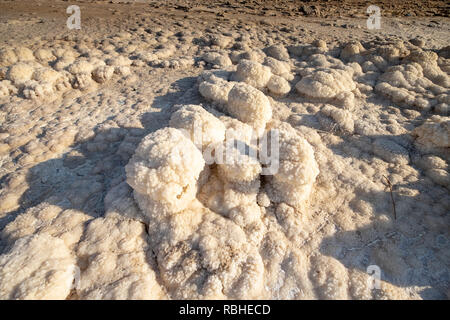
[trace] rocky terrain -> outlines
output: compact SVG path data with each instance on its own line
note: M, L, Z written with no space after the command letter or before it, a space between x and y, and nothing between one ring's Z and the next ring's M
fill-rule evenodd
M367 28L366 1L194 1L33 1L0 1L0 299L449 299L450 289L450 116L450 31L449 6L443 1L374 1L381 10L380 30ZM74 3L81 8L81 29L68 30L66 8ZM369 269L375 265L382 274L375 288Z

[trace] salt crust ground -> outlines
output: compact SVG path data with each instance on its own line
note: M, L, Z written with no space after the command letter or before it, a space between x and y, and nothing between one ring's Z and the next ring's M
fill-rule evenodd
M206 35L181 21L167 27L150 30L143 27L110 35L100 41L92 39L41 41L29 45L3 46L0 50L0 183L0 299L178 299L182 298L355 299L420 299L448 297L450 253L449 244L450 178L449 170L450 122L448 111L450 99L450 49L443 44L431 50L419 42L388 39L337 43L322 41L305 43L281 33L275 41L269 33L243 27L210 27ZM280 133L280 171L273 176L260 176L263 164L247 155L245 165L205 165L201 150L211 145L222 145L227 129L233 137L250 144L252 128L259 133L277 129ZM208 139L198 145L179 130L191 130L193 121L201 120ZM375 264L382 270L381 289L369 290L366 267ZM393 186L397 216L394 220L390 191L386 186L386 177ZM78 289L72 290L76 266L82 271ZM152 23L163 24L157 17Z

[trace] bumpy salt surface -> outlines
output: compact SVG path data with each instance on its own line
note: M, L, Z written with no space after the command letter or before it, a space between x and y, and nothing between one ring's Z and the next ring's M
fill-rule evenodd
M167 30L123 32L95 44L81 41L74 47L63 43L35 48L1 48L0 53L0 166L0 297L7 299L156 299L191 298L380 299L445 297L449 263L448 234L450 192L449 157L449 50L429 51L407 42L328 44L322 40L310 44L274 45L264 48L251 31L235 30L210 38L171 27ZM265 175L273 155L264 153L272 143L256 143L266 134L279 137L277 171ZM383 276L380 289L369 289L367 266L374 264L380 266ZM394 218L387 178L393 187L397 214ZM228 149L231 162L221 162L221 151ZM80 282L73 288L75 267L80 269Z

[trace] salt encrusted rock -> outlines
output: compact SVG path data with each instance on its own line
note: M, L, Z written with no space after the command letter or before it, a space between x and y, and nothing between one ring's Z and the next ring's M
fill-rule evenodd
M319 169L314 156L314 152L310 144L303 138L287 123L282 123L272 122L269 128L269 136L278 133L279 141L279 168L272 176L268 176L271 180L271 184L273 188L271 196L277 202L284 202L294 207L300 207L309 199L315 179L319 173ZM270 163L270 158L269 160L263 152L262 156L265 163ZM269 150L267 145L271 139L267 139L263 148Z
M270 56L278 60L285 61L289 61L290 58L289 55L288 51L284 46L280 45L273 45L265 49L266 52L268 56Z
M440 103L436 105L434 111L435 109L435 112L441 115L445 116L450 115L450 105L446 103Z
M227 36L219 35L215 35L211 38L211 42L212 44L221 48L225 48L232 42L232 38Z
M19 62L11 67L10 68L7 74L7 78L17 85L21 85L32 78L35 69L33 65L28 63L23 62Z
M198 187L197 182L205 164L202 154L189 138L185 137L180 130L173 128L164 128L150 134L142 140L130 161L126 166L127 181L135 191L141 209L147 217L167 211L178 212L186 208L195 197Z
M129 66L133 63L132 62L129 58L120 55L114 58L108 59L106 62L107 65L116 67L125 66Z
M201 150L211 144L222 142L225 138L225 126L220 120L199 105L184 105L179 107L179 109L172 114L169 124L172 127L185 130L185 133L188 134L188 138Z
M97 67L92 73L92 77L95 81L99 83L103 83L107 81L113 76L115 68L111 66L99 66L101 67Z
M450 174L448 170L448 165L445 160L437 156L431 155L424 156L419 156L414 159L416 163L420 168L424 170L426 175L433 181L438 184L450 189Z
M54 65L53 68L58 71L61 71L65 69L75 62L75 57L74 57L70 55L66 56L61 57L63 58L58 58L58 59Z
M8 80L2 80L4 81L0 81L0 97L4 97L8 96L12 94L16 94L17 92L17 88Z
M223 81L228 81L229 77L231 76L231 72L224 70L206 70L201 73L198 78L197 82L200 83L204 81L210 82L213 83L217 83Z
M376 91L381 93L392 100L393 102L413 107L420 110L427 110L431 107L428 100L421 98L417 98L416 95L404 88L398 88L391 85L385 82L380 82L382 83L377 84L375 88Z
M64 91L68 89L72 88L72 84L74 81L74 76L67 71L64 71L60 72L61 76L56 80L55 86L56 90L60 91Z
M79 241L83 233L86 222L92 218L92 217L80 211L72 209L65 209L47 202L43 202L38 205L27 210L18 216L1 231L0 235L3 240L11 244L22 237L39 234L47 234L64 241L65 245L72 251Z
M431 150L435 148L446 148L450 147L450 117L433 116L428 120L421 125L415 128L412 132L413 136L417 136L416 142L422 149L426 150Z
M344 91L335 96L333 100L334 105L338 106L349 111L353 110L355 106L355 96L354 92Z
M422 66L424 76L429 79L434 83L445 88L450 88L450 76L441 70L437 62L438 56L435 52L429 51L417 50L413 50L405 59L408 61L416 62Z
M313 41L312 45L315 47L325 50L327 49L327 45L325 41L321 39L315 39L317 40Z
M95 66L94 64L87 60L77 60L67 68L68 71L73 74L89 74L94 70Z
M239 62L236 72L233 75L233 80L236 81L244 82L258 89L261 89L265 87L269 81L272 75L269 67L264 66L259 63L244 59Z
M116 66L114 69L114 73L115 73L123 77L127 76L131 74L131 70L130 67L126 66Z
M431 80L424 76L424 70L422 66L414 61L409 63L387 68L386 72L379 77L379 81L375 88L377 92L389 98L394 102L405 106L423 110L428 110L432 105L429 97L429 93L438 94L444 94L446 89L433 83Z
M425 40L417 37L416 38L410 39L409 42L414 45L420 48L422 48L425 44Z
M0 256L0 299L17 299L21 300L36 299L66 299L70 292L74 280L75 270L75 260L67 247L61 239L56 238L44 233L44 234L26 236L17 240L8 252Z
M43 63L47 63L56 59L51 50L40 48L41 49L37 49L34 53L35 58L40 62Z
M378 46L370 50L374 53L373 54L377 56L381 56L382 58L390 63L396 63L402 58L406 57L411 52L406 47L403 41L396 41L394 42Z
M220 79L216 78L216 80L212 81L204 81L200 83L199 87L199 91L202 96L206 99L213 102L223 105L227 104L228 100L228 95L236 82L230 82Z
M9 66L17 62L17 56L13 49L9 48L2 48L0 51L0 66L4 67L5 66Z
M168 219L150 223L149 232L155 235L152 240L155 244L154 251L158 264L160 279L170 293L172 298L179 299L193 298L200 299L223 299L227 297L237 299L251 299L260 296L264 289L264 265L256 247L249 242L243 229L231 220L214 213L198 204L178 214L171 215ZM168 232L161 232L161 230L171 230Z
M32 79L37 81L39 82L43 82L48 83L53 85L61 76L62 75L58 72L52 69L44 67L45 68L40 68L35 70L33 74Z
M195 61L193 57L185 56L183 57L179 57L171 58L170 60L166 60L159 66L175 69L180 69L187 68L194 65Z
M348 70L336 69L326 69L317 71L310 75L304 77L295 85L298 92L304 95L315 98L333 98L341 92L348 92L354 90L356 85L352 78L353 73Z
M74 76L73 84L72 82L72 84L73 88L77 89L84 90L92 86L90 85L93 84L93 80L91 74L89 73L79 73Z
M354 41L356 42L351 42L346 45L342 50L340 56L341 59L347 60L353 56L362 52L366 50L364 48L362 45L359 41Z
M342 61L331 56L320 53L316 53L311 55L310 55L305 62L310 69L308 69L309 73L307 74L311 74L315 71L318 71L317 68L339 68L343 69L344 65Z
M24 83L23 94L27 99L48 98L52 96L54 93L54 88L52 84L51 83L34 81L35 80L29 80Z
M247 84L239 83L233 87L229 93L228 99L227 110L229 114L235 117L239 120L250 125L257 130L258 134L263 132L266 124L272 117L272 110L269 99L260 91Z
M106 217L93 220L87 227L83 238L78 247L77 254L86 261L86 267L81 273L77 293L80 299L98 300L113 299L163 299L167 297L156 280L155 272L151 267L148 258L150 249L148 245L145 226L142 222L125 218L116 213L109 213Z
M254 50L249 50L241 54L240 54L239 58L244 60L248 60L253 61L258 63L262 63L264 60L266 56L266 54L260 49L252 49Z
M352 114L349 111L338 108L331 105L326 105L321 109L321 113L327 117L333 119L333 123L337 125L336 129L340 129L342 131L352 133L354 130L354 122ZM333 128L326 128L330 130Z
M33 53L29 48L23 47L19 47L15 49L15 51L18 61L32 61L35 59Z
M227 155L222 159L217 159L219 176L223 177L227 181L239 183L253 181L258 178L262 170L261 165L256 157L245 154L245 150L239 150L231 145L232 141L228 141L228 146L224 145L224 149L228 148L227 150L223 150L223 153ZM216 150L216 154L218 153Z
M208 52L203 55L203 59L207 62L215 66L220 67L226 67L232 65L232 63L228 55L219 53L217 52Z
M289 83L286 79L276 75L273 75L270 79L267 85L269 92L276 96L282 97L283 96L289 93L291 89L291 87Z
M289 81L294 79L292 78L294 78L290 71L290 65L286 62L275 59L271 57L266 57L264 60L264 65L268 66L271 70L271 72L275 75L281 76L282 77Z
M243 142L248 145L254 144L254 141L257 137L254 130L250 125L228 116L221 116L220 119L224 124L226 128L226 139L234 140Z
M7 67L0 67L0 81L5 80L7 75L8 69Z
M382 56L378 55L372 55L368 57L368 61L372 62L376 67L379 70L383 72L389 67L389 64Z

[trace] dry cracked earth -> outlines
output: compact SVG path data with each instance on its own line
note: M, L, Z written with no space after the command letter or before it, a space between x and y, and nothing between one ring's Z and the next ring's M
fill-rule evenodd
M450 116L450 31L449 6L443 1L373 1L381 10L380 29L367 29L366 1L234 1L57 1L37 0L29 1L0 1L0 299L448 299L450 295ZM278 136L279 168L271 175L262 174L269 164L261 155L264 144L256 143L265 135ZM212 158L231 141L233 163L208 162L205 151L213 149ZM68 30L66 8L74 3L81 8L81 29ZM376 266L382 274L379 283L367 270ZM199 125L203 140L196 142L193 132ZM236 147L235 140L245 144L244 152Z

